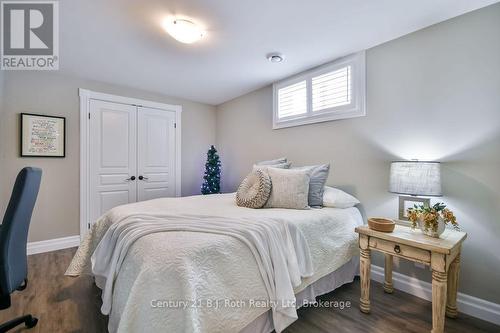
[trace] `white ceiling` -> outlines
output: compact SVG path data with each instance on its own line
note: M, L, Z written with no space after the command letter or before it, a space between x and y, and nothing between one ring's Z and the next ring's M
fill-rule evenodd
M118 84L216 105L298 72L356 51L362 50L478 8L494 3L499 0L304 0L104 0L72 0L60 2L60 68L63 73L110 83ZM207 36L198 43L189 45L179 43L164 32L160 25L161 20L170 14L193 18L207 29ZM285 63L274 64L266 61L265 54L278 50L286 55Z

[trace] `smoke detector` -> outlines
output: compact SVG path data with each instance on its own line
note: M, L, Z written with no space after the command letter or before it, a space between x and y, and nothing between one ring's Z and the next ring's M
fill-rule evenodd
M269 61L273 63L279 63L283 61L284 59L284 55L280 53L271 53L266 56Z

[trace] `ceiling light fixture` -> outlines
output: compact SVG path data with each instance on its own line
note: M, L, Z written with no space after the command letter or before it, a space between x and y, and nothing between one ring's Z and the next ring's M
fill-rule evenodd
M266 56L269 61L273 63L278 63L283 61L284 59L284 55L280 53L271 53Z
M193 22L189 20L185 19L166 19L163 23L163 27L167 33L169 33L172 37L178 41L183 43L190 44L195 42L202 38L205 34L202 28Z

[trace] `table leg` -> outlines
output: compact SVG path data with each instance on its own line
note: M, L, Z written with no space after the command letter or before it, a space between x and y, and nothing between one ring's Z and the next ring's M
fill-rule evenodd
M460 252L450 265L448 273L447 288L447 297L446 312L446 316L452 318L457 318L457 294L459 274L460 262Z
M366 313L370 313L370 302L369 298L370 288L370 274L371 266L370 249L360 249L360 275L361 289L360 308L361 312Z
M444 333L445 316L447 285L447 275L445 272L441 272L434 270L432 273L432 321L433 325L431 333Z
M393 293L392 273L393 263L393 256L388 254L385 254L385 267L384 271L385 275L384 286L384 291L387 293Z

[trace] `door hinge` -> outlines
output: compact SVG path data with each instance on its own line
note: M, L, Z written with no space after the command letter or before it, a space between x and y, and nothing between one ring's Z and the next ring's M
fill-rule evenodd
M174 123L174 128L176 128L176 123Z
M91 227L90 223L87 224L88 229L92 228Z
M90 111L88 114L88 119L90 119Z

